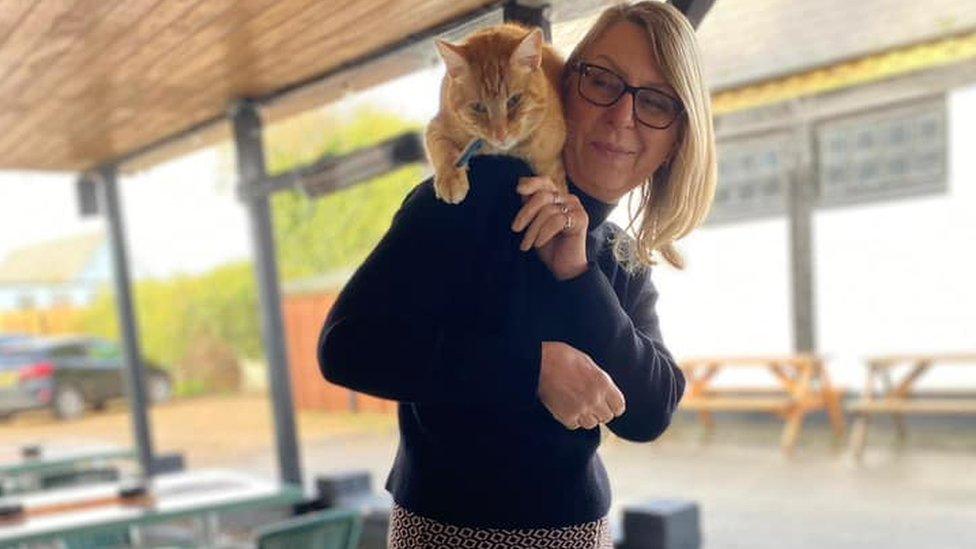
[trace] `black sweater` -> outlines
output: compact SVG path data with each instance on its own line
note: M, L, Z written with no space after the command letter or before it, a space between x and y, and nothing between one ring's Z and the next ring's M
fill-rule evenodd
M380 242L345 285L325 320L318 342L318 361L325 379L360 392L398 401L400 438L397 456L385 485L398 504L417 514L457 525L500 528L560 527L595 520L608 513L611 497L607 474L596 450L600 442L600 428L569 430L554 418L537 397L542 341L562 341L588 354L608 374L626 397L626 412L606 425L619 436L630 441L651 442L664 432L683 393L685 380L662 341L655 309L657 294L647 270L630 277L616 262L607 239L621 228L605 220L614 206L594 199L570 183L570 190L580 198L590 218L587 245L588 270L567 281L558 281L538 258L535 250L518 250L525 231L516 233L509 228L523 202L515 189L520 176L532 175L525 162L508 157L475 157L470 164L471 189L463 202L454 206L437 200L430 179L411 190Z

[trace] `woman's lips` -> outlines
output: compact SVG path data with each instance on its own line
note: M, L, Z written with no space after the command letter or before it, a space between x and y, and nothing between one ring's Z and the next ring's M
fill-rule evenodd
M593 148L599 155L611 160L622 160L630 158L636 153L628 149L607 142L599 141L591 141L590 143Z

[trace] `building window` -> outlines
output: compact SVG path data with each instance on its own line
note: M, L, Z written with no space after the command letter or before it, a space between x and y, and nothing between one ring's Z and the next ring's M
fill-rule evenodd
M721 222L779 215L785 212L785 193L787 156L792 137L790 133L778 133L760 136L740 137L718 141L718 163L719 175L715 198L707 222Z
M838 205L946 191L947 154L946 110L944 97L939 99L826 121L817 128L819 180L819 204L824 205Z

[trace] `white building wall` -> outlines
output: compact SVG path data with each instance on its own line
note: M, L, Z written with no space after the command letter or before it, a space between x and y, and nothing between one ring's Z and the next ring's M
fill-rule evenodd
M820 351L827 355L835 384L860 391L864 381L863 356L886 353L976 351L976 135L976 85L949 93L949 177L947 194L815 211L813 224L816 304L816 337ZM678 243L689 264L684 272L660 264L653 275L661 296L657 306L666 345L678 357L719 354L762 354L791 352L792 333L789 292L788 229L785 217L776 219L702 228ZM976 388L976 365L937 368L919 381L918 388ZM771 384L769 376L752 370L730 371L718 375L716 385ZM612 216L620 223L622 207Z

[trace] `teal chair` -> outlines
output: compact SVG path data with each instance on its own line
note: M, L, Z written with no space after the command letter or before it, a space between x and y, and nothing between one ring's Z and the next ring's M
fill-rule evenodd
M363 519L358 510L345 508L335 508L302 516L263 528L258 535L258 549L356 549L362 531Z
M129 526L113 526L82 533L70 534L62 538L63 549L127 549L133 547L133 540L131 536ZM152 532L142 529L142 546L155 547L164 547L170 549L193 549L199 547L191 532L184 528L172 527L167 524L163 524L148 527L156 529Z
M118 526L82 533L65 536L62 541L65 549L106 549L125 548L130 547L130 541L129 530L127 526Z

